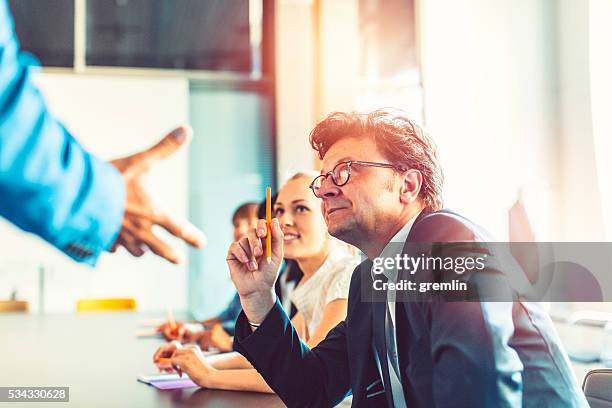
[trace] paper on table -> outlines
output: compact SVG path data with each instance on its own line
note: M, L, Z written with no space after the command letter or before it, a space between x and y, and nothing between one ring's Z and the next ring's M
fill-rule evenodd
M159 389L166 390L188 388L199 387L190 379L185 377L185 379L170 381L159 381L153 382L150 384Z
M163 374L144 376L145 375L140 375L137 377L138 381L151 385L159 389L165 390L172 389L176 389L196 387L198 386L186 375L184 373L182 379L178 374L174 373L172 374Z
M155 374L146 376L144 375L140 375L137 377L138 381L149 384L152 382L157 381L163 381L176 380L181 379L178 374L174 373L170 374Z

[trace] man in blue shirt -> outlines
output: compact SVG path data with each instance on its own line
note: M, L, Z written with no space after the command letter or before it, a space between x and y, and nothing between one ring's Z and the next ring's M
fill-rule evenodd
M94 265L102 252L122 246L135 256L140 256L148 249L173 263L181 262L181 256L152 233L152 225L159 225L191 245L201 247L204 243L204 235L193 226L185 221L175 219L154 206L150 197L140 184L143 177L156 162L172 154L189 140L191 131L188 127L179 127L162 139L158 144L143 152L108 163L89 153L73 137L49 112L41 95L32 81L31 74L21 55L6 0L0 0L0 215L24 230L38 235L77 261Z

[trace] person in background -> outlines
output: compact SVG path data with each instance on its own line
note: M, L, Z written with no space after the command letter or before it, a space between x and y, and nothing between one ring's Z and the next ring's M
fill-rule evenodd
M240 300L237 292L225 309L218 315L209 319L200 322L205 330L194 330L190 324L186 325L181 322L176 322L176 326L173 330L167 322L158 327L158 331L162 333L167 340L177 340L184 343L195 342L199 344L202 349L206 350L211 346L221 351L227 352L232 350L232 338L234 331L235 322L241 310ZM232 218L233 232L233 240L236 241L245 235L248 230L256 225L258 213L259 204L252 202L248 202L238 207L233 214Z
M297 309L292 321L300 338L311 347L316 346L327 334L335 326L346 317L347 299L351 272L360 261L353 248L331 237L328 232L320 207L320 200L313 196L308 186L313 175L305 173L297 173L280 189L273 212L280 222L284 233L284 257L295 261L303 272L303 277L290 296ZM273 392L264 380L242 355L233 353L205 358L197 347L183 348L177 341L160 347L154 355L154 361L161 357L172 357L171 364L158 363L159 368L168 371L172 371L171 365L188 374L201 387L246 391ZM232 246L239 245L237 240Z
M37 235L75 260L94 266L101 253L123 247L137 258L149 250L173 263L182 262L182 256L153 233L153 226L158 225L193 246L201 247L206 243L203 234L186 221L167 213L157 206L143 186L143 177L159 161L171 155L179 148L187 144L192 130L186 126L177 128L148 150L106 163L86 150L49 111L39 91L33 82L31 73L20 51L6 0L0 1L0 215L23 230Z

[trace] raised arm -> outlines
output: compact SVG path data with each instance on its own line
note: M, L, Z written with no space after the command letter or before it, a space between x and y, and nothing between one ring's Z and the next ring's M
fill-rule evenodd
M6 1L0 0L0 198L0 214L25 231L31 232L41 237L76 260L94 264L99 254L112 246L121 228L126 194L123 180L120 174L112 165L89 154L49 112L41 95L32 80L30 71L20 53Z
M231 275L241 299L243 310L237 321L233 347L248 359L271 387L288 406L329 406L337 403L344 398L349 389L348 360L346 346L346 330L344 321L333 329L314 351L301 341L297 333L276 297L274 290L274 285L283 256L283 235L277 218L273 219L271 227L272 239L272 263L266 263L262 242L266 235L266 226L264 221L260 220L257 229L252 231L244 238L231 246L227 259Z
M6 1L0 0L0 198L0 215L24 230L36 234L74 259L94 265L103 251L122 246L135 256L141 256L147 247L156 254L172 262L179 262L182 257L152 232L152 227L157 224L189 244L200 247L204 245L204 237L194 226L157 208L142 183L142 178L154 163L170 155L189 140L190 128L180 126L150 149L109 163L99 159L84 149L48 110L40 93L32 80L30 70L20 53Z

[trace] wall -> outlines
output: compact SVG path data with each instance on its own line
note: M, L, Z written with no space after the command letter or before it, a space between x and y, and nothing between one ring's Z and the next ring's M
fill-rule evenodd
M604 241L604 227L601 197L599 189L593 129L593 117L591 91L589 16L590 1L560 0L559 5L559 25L560 57L559 61L560 101L560 116L563 172L559 175L562 182L563 228L560 232L560 239L571 241ZM609 106L605 107L609 113Z
M0 298L7 298L13 288L18 289L19 297L32 301L32 311L39 311L39 267L45 267L44 311L49 312L69 312L74 310L78 298L127 296L137 298L139 310L163 310L168 306L178 309L185 309L186 266L173 266L149 254L137 261L122 250L114 255L104 255L95 270L75 263L35 237L22 232L0 219ZM105 158L114 158L138 151L151 145L175 126L188 120L188 86L185 79L151 79L112 76L106 77L40 73L36 78L51 109L88 149ZM187 152L183 151L159 165L151 174L151 188L162 206L180 216L187 215ZM173 241L179 247L183 246Z
M190 99L190 121L198 137L194 142L190 153L189 180L190 219L202 228L208 236L209 242L205 250L190 251L189 282L188 298L190 312L199 319L210 318L223 309L235 292L226 263L226 255L232 239L232 214L238 206L248 201L259 202L265 198L265 186L272 185L272 153L270 143L269 100L259 93L234 90L212 90L204 88L192 88Z
M612 36L612 27L609 22L612 15L612 3L608 0L591 0L589 3L590 7L589 44L590 55L591 95L593 130L597 168L597 173L602 203L604 222L606 229L605 240L612 240L612 185L608 179L612 173L612 162L609 158L609 154L612 149L612 117L609 112L612 105L612 78L610 74L612 70L612 56L609 50L609 40Z
M425 98L425 120L427 128L437 141L446 178L445 195L447 206L461 212L489 229L501 240L507 239L507 210L522 190L538 239L550 239L555 232L554 226L560 218L559 208L553 205L560 189L558 178L559 141L557 93L556 18L555 2L551 0L470 0L456 2L430 0L419 2L421 34L421 56Z
M311 169L314 164L314 158L313 151L308 141L308 135L314 126L315 122L314 101L314 89L315 85L312 0L277 0L276 5L276 77L277 143L278 162L277 169L279 184L296 172Z

